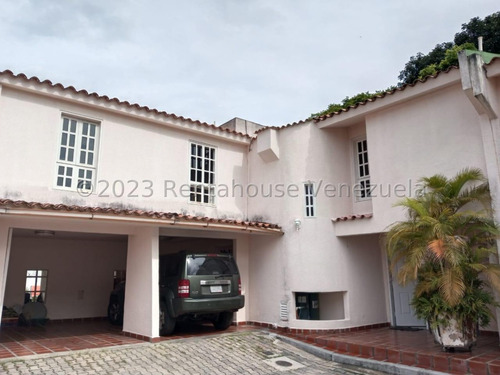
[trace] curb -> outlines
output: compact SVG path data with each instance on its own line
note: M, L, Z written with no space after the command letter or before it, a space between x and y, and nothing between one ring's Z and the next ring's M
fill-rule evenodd
M409 366L408 365L385 362L364 358L335 353L331 351L284 336L272 333L269 334L284 342L292 345L311 354L323 359L343 364L357 366L368 369L384 372L393 375L448 375L446 373Z

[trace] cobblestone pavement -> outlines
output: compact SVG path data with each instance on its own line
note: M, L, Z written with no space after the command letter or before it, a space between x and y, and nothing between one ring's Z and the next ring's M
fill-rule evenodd
M148 374L211 374L246 374L253 375L276 374L288 375L305 374L330 374L354 375L363 374L380 375L384 373L340 364L318 358L279 340L275 336L263 331L250 331L167 341L154 344L147 343L127 346L87 350L62 354L40 355L22 358L0 360L0 373L9 375L20 374Z

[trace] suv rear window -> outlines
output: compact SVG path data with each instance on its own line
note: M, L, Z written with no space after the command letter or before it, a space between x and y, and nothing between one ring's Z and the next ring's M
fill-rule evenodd
M238 274L238 271L234 262L233 258L226 257L210 256L187 256L187 275L229 275Z

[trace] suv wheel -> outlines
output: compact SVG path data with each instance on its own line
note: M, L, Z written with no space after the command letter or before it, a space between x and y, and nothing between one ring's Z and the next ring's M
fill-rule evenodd
M164 302L160 302L160 319L159 323L160 329L160 336L164 336L169 335L174 331L176 322L175 319L171 318L168 313Z
M123 322L123 316L121 307L119 302L117 301L113 301L109 303L108 310L108 319L112 325L121 325Z
M225 330L232 324L233 318L233 312L224 312L220 313L217 319L213 321L213 324L216 330Z

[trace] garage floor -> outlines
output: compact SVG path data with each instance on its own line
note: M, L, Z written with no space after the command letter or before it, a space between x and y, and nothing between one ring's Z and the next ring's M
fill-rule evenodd
M111 325L105 321L93 321L91 322L80 322L49 323L44 326L25 327L13 326L2 326L0 329L0 358L5 358L47 353L69 351L127 344L142 342L139 340L121 335L121 327L116 327Z
M95 321L54 323L50 322L44 326L20 327L16 325L0 327L0 359L40 354L88 349L131 344L144 343L144 341L122 335L120 327L111 325L105 320ZM211 324L201 325L196 324L186 325L180 324L173 336L161 337L161 341L218 333ZM232 326L226 332L232 332L250 329L250 328Z
M275 332L293 339L319 347L335 353L417 367L454 374L500 374L500 353L498 334L484 334L479 337L478 342L471 352L444 353L434 341L431 334L425 330L413 331L400 331L387 328L381 328L339 333L288 333L281 331ZM80 322L49 323L43 327L32 327L4 326L0 327L0 359L11 358L40 354L144 343L144 341L121 335L121 327L112 326L105 319L100 321ZM211 324L180 324L172 336L162 337L160 341L219 334ZM226 332L233 332L263 330L261 326L231 326Z

